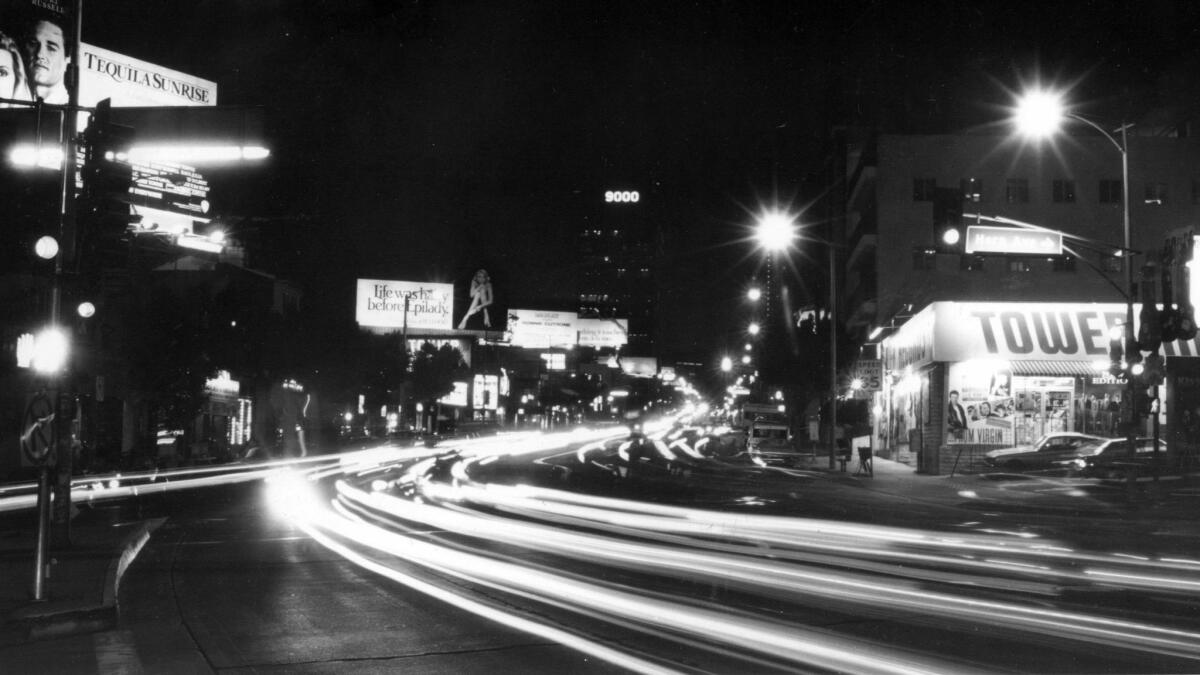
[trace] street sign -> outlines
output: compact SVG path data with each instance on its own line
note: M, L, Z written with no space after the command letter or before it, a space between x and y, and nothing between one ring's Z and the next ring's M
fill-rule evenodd
M52 400L44 394L38 393L32 397L26 407L22 422L21 444L23 459L34 465L40 465L44 463L54 447L55 436L54 427L55 412Z
M880 391L882 384L882 361L878 359L860 359L856 363L851 374L851 380L857 380L861 385L859 391L868 392Z
M1061 255L1063 251L1063 237L1061 233L1039 230L1031 230L1018 228L975 225L968 227L965 248L966 253L998 253L1036 255Z

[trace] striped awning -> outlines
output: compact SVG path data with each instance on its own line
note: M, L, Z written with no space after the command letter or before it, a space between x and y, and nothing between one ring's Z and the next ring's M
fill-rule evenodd
M1102 372L1097 370L1095 361L1057 360L1010 360L1011 372L1015 375L1044 376L1096 376Z

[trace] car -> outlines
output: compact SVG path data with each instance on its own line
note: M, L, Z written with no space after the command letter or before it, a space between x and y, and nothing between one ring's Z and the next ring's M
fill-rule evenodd
M1148 437L1136 438L1137 447L1135 457L1130 457L1128 450L1128 440L1124 438L1111 439L1101 444L1095 453L1075 460L1074 465L1083 477L1117 478L1126 477L1130 469L1135 470L1135 475L1150 475L1155 467L1160 471L1169 470L1178 466L1178 458L1176 453L1171 452L1164 440L1158 440L1158 453L1155 452L1155 439Z
M988 466L1013 471L1023 471L1029 469L1042 469L1057 468L1072 460L1093 454L1101 444L1112 439L1099 436L1074 432L1057 432L1044 435L1034 445L1026 445L990 451L984 455L984 461Z

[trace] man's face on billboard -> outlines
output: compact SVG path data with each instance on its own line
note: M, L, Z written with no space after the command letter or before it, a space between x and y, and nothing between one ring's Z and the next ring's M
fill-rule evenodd
M36 24L34 32L26 44L30 62L30 79L38 86L54 86L61 82L65 71L66 59L63 31L58 25L45 21L40 21Z

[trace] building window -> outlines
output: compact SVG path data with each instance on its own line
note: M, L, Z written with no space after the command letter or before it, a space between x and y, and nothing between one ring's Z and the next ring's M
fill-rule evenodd
M1027 179L1015 178L1007 180L1005 196L1007 203L1029 203L1029 187Z
M1060 255L1051 258L1053 272L1076 272L1076 257L1069 255Z
M1162 205L1167 203L1167 184L1159 182L1148 182L1145 186L1145 204Z
M1007 268L1010 273L1027 273L1032 271L1032 267L1031 263L1028 259L1020 258L1007 258Z
M929 248L919 247L914 249L912 254L913 266L913 271L931 271L936 269L936 250Z
M913 201L933 201L936 188L936 179L932 178L915 178L913 181Z
M1121 203L1122 199L1122 184L1120 180L1105 179L1099 182L1099 199L1100 203Z
M1052 185L1053 203L1075 203L1076 199L1075 188L1075 182L1072 180L1053 180Z
M977 202L981 201L983 189L983 183L981 179L973 178L965 178L960 181L960 185L964 200L970 202Z
M983 271L984 269L985 257L978 255L962 255L960 258L960 270L965 271Z

